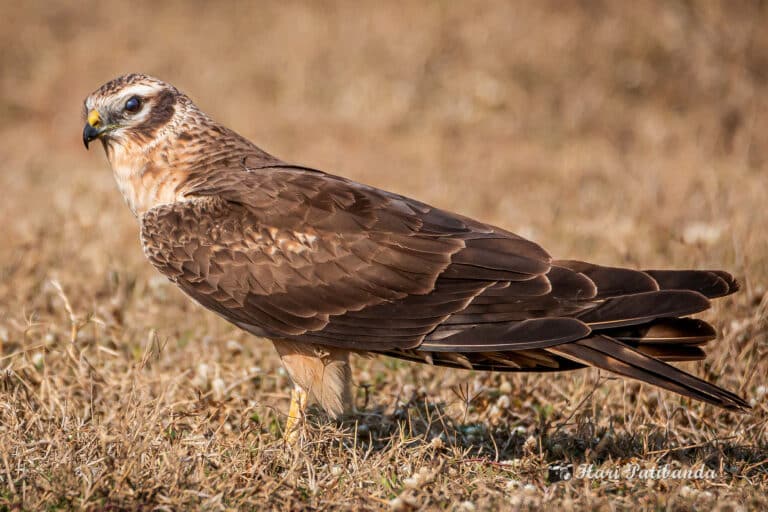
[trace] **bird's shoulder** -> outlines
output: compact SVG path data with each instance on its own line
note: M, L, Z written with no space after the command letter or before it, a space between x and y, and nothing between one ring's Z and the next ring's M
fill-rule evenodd
M419 201L312 168L257 158L244 157L233 165L190 176L185 187L185 195L194 200L213 198L248 209L257 218L294 227L311 225L316 228L336 232L379 231L417 233L424 231L446 234L452 234L489 229L476 222L430 206Z

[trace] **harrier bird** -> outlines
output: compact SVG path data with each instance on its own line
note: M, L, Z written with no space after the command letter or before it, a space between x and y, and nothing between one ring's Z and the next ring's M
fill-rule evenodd
M84 144L101 140L121 193L140 224L142 248L150 262L194 300L248 332L271 340L294 384L286 434L295 441L296 424L309 400L317 401L330 415L340 415L349 402L350 353L382 355L433 365L489 371L560 371L593 366L734 411L750 406L738 396L669 365L668 361L701 360L705 355L701 347L716 335L709 323L688 317L710 307L710 299L734 293L739 285L729 273L717 270L636 270L608 267L575 260L554 260L541 246L503 229L405 197L307 167L285 163L209 117L174 86L142 74L128 74L104 84L85 100Z

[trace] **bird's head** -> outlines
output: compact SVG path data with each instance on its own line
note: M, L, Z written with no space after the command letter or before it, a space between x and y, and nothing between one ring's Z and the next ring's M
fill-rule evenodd
M95 139L99 139L102 143L119 188L134 213L138 215L157 205L172 202L184 196L193 177L219 172L225 169L240 171L246 169L243 163L245 158L256 159L260 162L276 162L276 160L233 131L217 123L196 107L188 97L170 84L144 74L128 74L107 82L87 97L84 103L85 125L83 131L83 141L86 147Z
M83 141L86 147L97 138L101 141L120 190L133 212L138 215L159 204L173 202L183 195L182 185L194 161L193 153L202 138L197 136L193 142L189 131L197 133L211 120L196 108L189 98L173 86L155 78L141 74L128 74L107 82L87 97L84 103L85 125L83 131Z
M86 122L83 131L83 141L86 147L95 139L100 139L107 149L111 144L143 146L149 144L160 135L168 127L177 123L192 105L188 98L174 87L158 79L142 74L126 74L106 83L87 97L84 103L84 114Z

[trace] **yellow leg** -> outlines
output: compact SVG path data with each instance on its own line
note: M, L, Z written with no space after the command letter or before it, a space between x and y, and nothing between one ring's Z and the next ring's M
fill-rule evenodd
M286 443L294 447L297 443L299 438L301 420L303 420L305 411L307 404L307 392L297 385L294 385L294 388L291 392L291 400L284 436Z

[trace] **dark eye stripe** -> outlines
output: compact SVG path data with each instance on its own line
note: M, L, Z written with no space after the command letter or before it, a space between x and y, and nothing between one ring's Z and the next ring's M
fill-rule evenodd
M124 107L125 111L132 113L136 112L140 109L141 105L141 99L137 96L133 96L127 100Z

